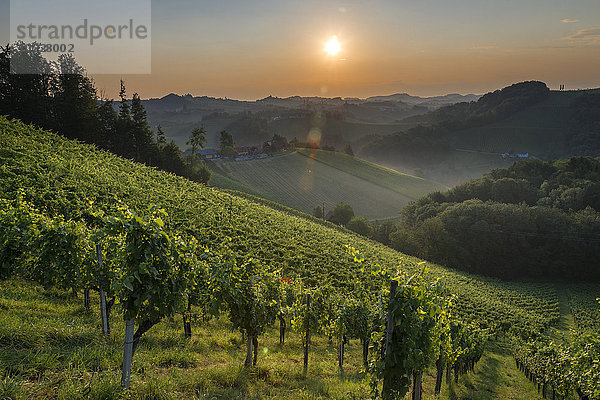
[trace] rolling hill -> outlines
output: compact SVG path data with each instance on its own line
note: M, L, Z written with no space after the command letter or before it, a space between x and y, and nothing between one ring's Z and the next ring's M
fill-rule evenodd
M404 205L432 191L445 190L444 186L428 180L390 170L345 154L320 150L316 151L306 149L295 152L282 154L271 158L247 161L214 161L209 164L213 174L211 184L220 188L237 190L262 197L311 214L314 207L325 203L326 212L342 200L349 203L358 215L363 215L370 219L383 219L395 217Z
M532 81L519 83L484 95L477 102L459 103L443 107L426 114L407 118L402 122L419 125L390 135L375 135L362 141L354 149L358 156L401 171L407 171L421 167L427 176L451 186L479 177L493 169L509 167L515 159L502 159L503 153L527 153L531 157L547 160L582 155L597 155L600 147L597 125L600 115L599 89L571 91L551 91L541 82Z
M399 94L362 99L350 98L300 97L279 98L270 96L256 101L242 101L229 99L170 94L161 98L148 99L143 101L148 114L148 119L152 126L161 125L167 136L175 141L180 147L185 148L190 132L203 123L207 131L207 147L218 147L218 135L221 130L225 129L232 133L237 143L243 146L259 146L277 133L290 140L296 137L303 141L314 124L313 118L316 113L329 114L321 127L326 144L340 148L366 135L375 134L388 134L415 126L413 122L401 122L405 117L421 115L444 106L459 102L476 100L479 96L475 95L451 95L423 98L406 94Z
M201 245L214 246L224 241L230 241L235 250L260 260L274 269L280 269L287 275L304 280L308 286L328 282L337 287L348 287L361 272L355 267L344 245L350 245L360 250L364 257L378 264L392 268L399 266L407 272L421 271L423 267L420 261L358 235L343 232L299 215L291 215L186 179L126 160L92 146L68 140L56 134L34 129L29 126L0 117L0 198L13 198L20 191L24 191L27 199L48 213L77 217L92 204L95 208L109 211L123 203L134 210L144 214L151 205L160 205L169 213L167 222L194 233ZM443 279L458 297L457 301L471 313L477 310L485 315L491 314L514 321L515 329L546 326L557 317L551 312L538 314L534 311L541 305L547 311L552 310L553 287L546 285L536 286L535 293L542 289L543 296L528 294L528 284L502 282L496 279L476 277L427 263L431 276ZM296 154L297 159L307 161L304 155ZM487 295L498 292L498 297ZM523 302L523 296L530 299Z
M502 120L481 126L457 131L452 140L454 148L501 154L507 152L529 153L539 158L550 159L572 154L566 143L565 136L571 122L573 112L572 107L574 101L583 93L575 91L550 91L547 97L542 101L515 113Z

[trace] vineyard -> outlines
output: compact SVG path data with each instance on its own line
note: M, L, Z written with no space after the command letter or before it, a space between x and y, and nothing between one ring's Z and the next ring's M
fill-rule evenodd
M298 213L282 211L122 159L108 153L0 117L0 262L2 327L0 331L2 387L6 398L51 397L52 390L64 392L63 398L89 395L95 398L112 398L120 386L132 386L132 393L163 391L202 398L211 394L226 397L278 397L281 385L299 398L366 398L376 393L385 398L403 397L411 390L413 398L422 399L421 382L434 375L434 392L446 393L442 378L449 384L477 368L489 338L514 338L521 369L527 362L527 375L542 374L532 366L546 362L527 351L542 340L529 341L556 326L561 316L556 285L549 283L511 283L473 276L425 263L353 234L311 220ZM564 343L563 359L575 366L562 387L556 380L547 380L560 395L563 389L599 399L597 361L599 352L597 336L575 334ZM577 330L597 333L594 317L599 305L585 296L593 290L574 286L568 290ZM66 378L57 371L67 368L79 372ZM285 363L290 363L293 379L285 383L286 370ZM167 373L173 378L152 383L155 376ZM244 348L244 369L240 371L240 348ZM263 361L280 366L268 369L260 366ZM83 302L73 296L84 292ZM114 374L122 369L120 383Z
M578 331L591 334L600 332L600 309L597 305L597 299L600 292L600 285L596 284L573 285L568 288L569 301L571 305L571 310L573 315L575 327Z
M320 150L307 149L303 149L298 152L311 159L348 173L362 179L403 194L413 200L423 196L423 193L447 189L445 186L429 180L411 175L401 173L343 153Z
M350 203L357 214L371 219L396 217L403 206L419 197L436 190L445 190L444 186L428 180L396 172L341 153L325 151L316 151L313 155L308 149L291 153L281 154L265 159L245 161L214 161L209 164L214 176L211 180L211 185L220 188L240 191L259 196L285 205L307 213L324 203L327 210L331 210L339 202L344 201Z

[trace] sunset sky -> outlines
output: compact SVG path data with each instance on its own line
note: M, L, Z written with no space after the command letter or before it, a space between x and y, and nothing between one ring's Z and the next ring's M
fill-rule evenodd
M284 97L293 95L359 97L405 92L417 95L433 95L449 93L484 93L519 81L535 79L544 81L553 89L564 83L567 89L600 87L600 0L408 0L284 1L280 0L210 1L173 0L152 2L152 75L94 75L97 86L112 97L117 95L120 77L125 80L130 92L137 91L143 98L163 96L171 92L255 100L269 95ZM0 0L0 39L4 45L9 41L9 1ZM325 43L334 36L338 38L341 49L335 56L325 52Z

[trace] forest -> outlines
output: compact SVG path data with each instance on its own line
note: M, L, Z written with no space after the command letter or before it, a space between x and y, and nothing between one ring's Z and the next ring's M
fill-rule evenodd
M540 277L559 279L599 280L600 272L597 263L591 262L600 258L600 158L574 157L565 160L551 161L527 160L516 163L508 169L496 169L480 179L470 181L445 192L432 193L403 208L399 229L389 235L393 248L452 267L475 273L513 279Z

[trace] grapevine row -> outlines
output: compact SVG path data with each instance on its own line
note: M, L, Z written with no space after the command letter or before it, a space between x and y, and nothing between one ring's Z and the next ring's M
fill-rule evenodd
M16 275L33 280L48 288L55 287L76 291L94 289L116 302L126 322L122 384L128 388L132 357L142 336L162 319L182 313L186 335L192 335L189 315L192 304L203 304L211 317L226 312L232 324L247 338L246 367L257 363L258 338L277 320L291 320L291 325L303 340L308 355L310 332L340 339L339 367L343 368L343 346L347 338L361 339L363 346L365 369L372 373L374 391L378 393L377 381L389 382L380 392L385 399L407 392L411 385L420 394L420 375L436 359L437 364L454 368L456 375L467 372L481 355L481 338L449 316L450 302L443 294L439 282L429 283L423 275L406 276L401 274L394 277L378 266L368 264L357 250L349 248L348 263L353 258L366 274L374 275L381 284L375 292L367 288L357 293L343 293L328 285L312 289L283 276L277 271L270 271L257 260L239 258L226 243L211 249L199 246L195 238L180 236L164 224L168 216L164 210L153 208L147 216L140 216L124 208L116 215L106 215L101 211L89 211L79 220L67 220L62 217L49 217L24 200L22 192L12 203L3 199L0 211L0 244L3 279ZM386 283L392 281L399 285L399 292L387 300ZM383 337L391 352L378 351L384 346ZM110 312L103 303L102 317ZM313 298L312 304L305 300L307 292ZM285 327L280 340L285 341Z

